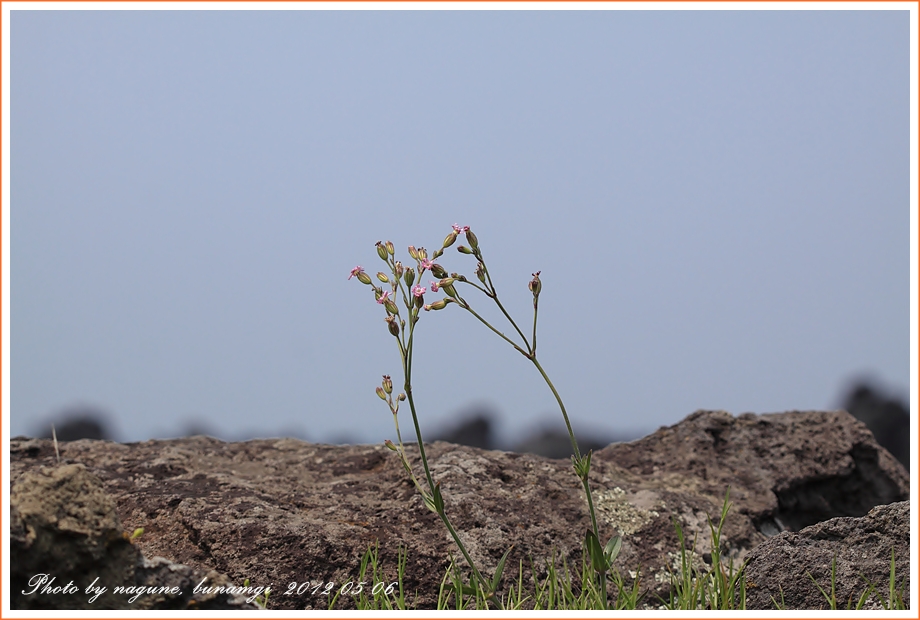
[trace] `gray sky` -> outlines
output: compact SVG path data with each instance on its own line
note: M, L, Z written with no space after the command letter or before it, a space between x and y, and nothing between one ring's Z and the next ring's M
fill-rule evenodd
M540 359L564 398L576 428L616 433L648 432L702 408L761 413L835 406L848 380L867 374L906 399L910 382L909 12L901 11L806 12L306 11L11 12L11 432L34 435L63 409L81 404L108 411L119 440L181 435L193 421L221 438L298 433L315 440L395 438L390 414L373 392L383 373L400 375L398 351L367 288L345 278L356 263L377 272L376 240L392 240L407 263L406 245L437 247L454 222L473 226L502 299L527 332L530 325L530 273L541 269ZM529 362L455 306L423 317L418 326L414 386L424 433L432 434L478 403L495 408L506 438L559 417L551 394ZM472 276L474 261L450 250L440 264Z

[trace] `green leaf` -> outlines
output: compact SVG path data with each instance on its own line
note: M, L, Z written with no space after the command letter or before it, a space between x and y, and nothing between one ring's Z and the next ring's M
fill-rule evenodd
M493 593L497 591L500 584L501 578L507 558L512 550L514 545L512 545L504 554L497 565L496 570L492 579L490 593Z
M598 538L591 529L587 529L585 539L586 545L594 570L602 575L609 570L609 565L604 556L604 551L600 546Z
M587 453L579 458L572 456L573 466L577 475L581 480L586 481L589 476L591 459L593 451L589 450Z
M461 584L460 589L461 594L469 596L476 596L477 590L473 587L469 585L465 584ZM450 584L446 584L446 589L456 593L457 591L456 585L452 583Z
M439 514L442 514L444 510L444 503L443 498L440 491L440 481L435 486L433 493L432 502L434 507L434 511Z
M620 552L622 542L620 536L613 536L608 542L604 549L604 556L609 566L612 565Z

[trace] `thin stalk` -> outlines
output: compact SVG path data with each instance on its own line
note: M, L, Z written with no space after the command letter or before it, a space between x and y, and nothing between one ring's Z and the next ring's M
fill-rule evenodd
M529 357L535 366L541 374L554 395L560 408L562 414L567 428L574 453L577 460L581 461L581 454L563 402L557 390L534 354ZM588 481L587 476L581 479L586 494L593 531L599 541L600 537L592 495ZM601 594L605 610L607 606L606 591L606 574L601 572L600 576ZM535 325L536 323L536 301L535 299Z
M435 491L435 484L428 463L413 396L411 384L411 354L415 323L410 317L410 333L407 348L410 353L410 358L403 357L404 365L405 389L416 432L417 441L424 470L429 487L429 492L433 495ZM477 583L478 590L485 582L459 536L448 519L445 510L440 510L438 514L450 533L472 570Z
M532 354L533 350L527 342L527 339L501 303L498 298L497 293L488 270L480 254L477 258L483 266L483 271L488 281L489 286L492 292L492 297L504 315L521 337L528 349L530 354Z
M492 293L480 286L468 280L454 280L457 282L469 285L479 290L488 297L492 298Z
M533 326L532 341L531 352L534 360L536 356L537 344L537 324L538 302L539 297L535 295L533 304L534 306L534 313Z
M555 397L559 406L567 428L574 453L577 459L581 459L581 454L578 447L572 427L563 402L559 394L554 385L535 356L528 356L529 358L541 374ZM593 511L592 516L593 519Z
M501 332L495 328L469 306L469 304L464 301L463 308L471 313L481 322L507 342L513 346L516 350L526 357L530 358L530 353L525 351Z

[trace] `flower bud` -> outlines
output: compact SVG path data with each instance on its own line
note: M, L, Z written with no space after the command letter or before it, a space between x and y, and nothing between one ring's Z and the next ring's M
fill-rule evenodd
M398 401L405 401L406 399L406 394L402 393L401 392L398 396Z
M418 258L423 261L427 259L428 257L427 250L423 247L421 247L417 249L418 254Z
M449 275L444 268L435 263L431 265L430 270L433 275L440 279L445 278Z
M415 247L411 245L409 246L408 247L408 252L411 258L418 260L418 253Z
M390 299L386 299L384 302L385 309L392 315L398 314L398 308L394 302Z
M357 279L362 283L368 285L372 283L371 279L369 275L362 271L356 274Z
M486 283L486 281L483 264L481 262L477 264L475 273L480 282L484 284Z
M404 279L406 286L411 288L414 282L415 278L415 272L413 268L410 267L405 270Z
M398 449L395 445L391 440L387 439L384 443L386 448L393 451L398 451Z
M389 282L389 278L386 274L382 272L378 272L376 275L379 281L385 283Z
M383 400L387 399L386 393L385 393L383 388L379 386L376 387L376 392L379 397Z
M388 257L387 249L382 242L378 241L376 244L378 256L383 260L386 261Z
M445 308L448 304L448 303L454 301L450 299L441 299L437 301L430 304L426 304L423 308L427 311L434 310L441 310Z
M473 253L470 249L465 246L462 245L457 248L460 253L467 254L473 254Z
M395 264L395 274L397 278L397 279L403 276L404 270L402 263L400 261L396 261Z
M542 284L538 275L542 272L540 271L532 274L533 278L528 285L529 290L532 292L535 298L539 295L542 287Z
M473 250L478 249L478 240L472 230L467 230L465 234L467 240Z
M383 375L382 387L386 394L392 394L392 381L390 375Z
M454 244L457 238L457 232L453 231L447 235L447 236L444 240L442 247L445 248L449 247Z
M438 283L438 287L442 287L453 284L453 282L456 280L452 277L448 277L441 279Z
M393 315L389 315L384 319L387 323L388 329L390 333L394 336L398 336L400 329L399 325L395 319L397 318Z
M387 241L385 245L387 252L391 256L395 254L395 249L394 245L391 241Z
M440 288L450 297L455 298L457 297L457 293L452 284L439 284Z

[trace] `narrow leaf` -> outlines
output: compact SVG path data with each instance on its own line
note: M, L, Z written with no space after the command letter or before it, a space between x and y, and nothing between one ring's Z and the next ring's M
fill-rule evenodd
M499 586L506 561L514 545L512 545L504 554L500 560L496 568L491 584L491 592L493 593L497 591Z

